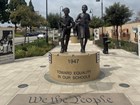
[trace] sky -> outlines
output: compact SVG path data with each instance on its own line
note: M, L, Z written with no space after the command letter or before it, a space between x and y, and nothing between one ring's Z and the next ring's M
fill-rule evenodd
M93 16L101 16L101 2L96 2L96 0L47 0L48 2L48 13L60 13L60 10L65 7L68 7L70 10L70 16L73 16L71 17L76 18L79 13L81 12L81 8L83 4L85 4L88 6L88 10L87 12L89 13L91 9ZM140 1L140 0L102 0L103 2L103 10L105 10L105 7L109 7L109 6L114 4L116 2L120 2L121 4L125 4L131 11L132 9L134 14L133 18L136 17L138 11L140 11L140 5L139 7ZM45 17L46 15L46 0L32 0L33 6L34 4L35 11L39 11L40 14ZM27 4L29 1L30 0L26 0ZM92 15L90 12L91 16L92 16Z
M81 9L82 5L86 4L88 7L88 12L87 10L88 14L91 10L92 12L92 14L90 12L90 16L92 16L93 13L93 16L97 16L100 17L101 15L101 2L96 2L96 0L47 0L48 2L48 13L59 13L60 15L60 10L62 10L62 6L64 9L64 7L68 7L70 10L70 16L71 16L75 19L77 16L81 11ZM105 11L104 11L106 7L108 7L112 5L116 2L120 2L120 4L124 4L128 7L129 7L130 10L133 10L133 14L134 12L132 19L136 19L134 18L138 15L137 14L140 10L140 0L102 0L103 2L103 10L105 14ZM45 17L46 17L46 0L32 0L32 1L35 11L39 11L39 14ZM28 4L30 0L25 0L27 3ZM6 25L7 27L7 24Z

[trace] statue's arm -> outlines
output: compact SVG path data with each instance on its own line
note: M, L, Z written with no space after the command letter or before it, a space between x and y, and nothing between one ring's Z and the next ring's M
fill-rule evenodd
M79 14L76 19L75 21L77 25L78 24L81 22L80 15L81 14Z
M89 17L86 19L86 23L87 21L89 23L91 20L89 13L87 16Z
M91 19L89 14L88 15L89 19L88 19L90 23Z
M75 26L75 22L74 22L73 18L71 18L71 22L70 26L71 28Z
M61 18L59 22L59 27L62 28L66 27L66 25L63 21L63 18Z
M74 18L70 17L70 25L67 26L68 29L72 28L72 26L73 28L75 24L73 19Z

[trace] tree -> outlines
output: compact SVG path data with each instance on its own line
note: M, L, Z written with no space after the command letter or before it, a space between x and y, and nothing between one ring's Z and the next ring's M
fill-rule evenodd
M26 5L28 4L24 1L26 0L10 0L9 5L9 6L10 11L14 11L19 7L17 6Z
M32 3L32 0L30 0L29 3L29 7L33 13L34 11L35 13L34 8L34 7Z
M28 4L24 1L26 0L19 0L20 5L26 5Z
M10 13L8 10L8 0L0 0L0 21L1 23L8 22L9 21L9 17Z
M91 28L98 28L102 26L103 25L103 21L98 17L94 16L91 21L89 25Z
M37 15L37 19L36 17L37 21L36 21L38 25L38 27L43 26L47 26L48 23L45 18L40 15Z
M22 6L19 7L17 11L18 15L19 13L21 17L20 21L20 25L23 27L25 27L25 31L24 38L25 36L24 40L24 44L26 41L27 33L27 29L30 28L29 32L30 30L31 32L31 28L33 24L33 22L37 23L33 20L35 19L34 13L36 12L32 12L30 8L27 6L22 5ZM28 43L29 41L29 36L28 38Z
M20 14L18 10L23 4L23 6L27 6L27 2L26 4L25 0L10 0L9 4L10 14L10 18L11 22L15 25L15 34L16 32L17 24L19 24L21 19L21 12Z
M11 22L15 25L15 34L16 32L17 24L20 24L21 23L21 19L22 19L24 14L23 13L22 11L27 10L28 6L24 5L23 5L16 7L17 8L13 11L11 11L10 18ZM27 11L26 11L27 13L29 12Z
M114 26L115 27L116 27L115 31L117 39L117 47L119 47L118 36L118 27L121 26L130 20L131 15L132 17L132 12L133 11L129 10L129 8L124 5L122 5L119 3L114 3L113 5L108 7L108 8L105 9L105 14L106 12L105 17L105 21Z
M48 16L48 23L51 28L55 28L58 29L58 23L60 19L59 13L58 15L57 13L55 14L50 13Z
M15 34L16 32L17 24L19 24L21 19L21 15L19 14L18 10L14 10L16 11L11 12L10 17L11 22L15 25Z
M29 8L27 9L22 11L22 14L25 14L23 15L22 16L21 22L21 26L24 27L30 27L30 29L33 27L38 27L43 26L47 24L46 21L46 19L40 15L36 14L38 13L32 12Z
M16 28L17 26L15 25L19 24L24 27L29 27L32 32L31 28L34 26L35 27L40 27L40 25L46 24L46 19L45 19L41 16L39 15L35 12L31 10L30 6L25 5L25 3L22 3L24 4L17 7L12 11L11 12L10 17L11 21L15 26L15 31L16 33Z

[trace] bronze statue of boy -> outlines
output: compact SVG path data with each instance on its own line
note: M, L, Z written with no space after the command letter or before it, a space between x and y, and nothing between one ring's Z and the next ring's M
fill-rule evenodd
M91 19L90 20L90 15L87 13L86 12L88 9L87 5L83 5L82 8L82 13L80 13L77 17L75 21L78 28L78 38L80 39L81 49L81 53L85 53L85 49L87 42L88 38L90 37L89 24L89 23Z
M71 29L74 25L74 23L73 18L69 16L70 11L69 8L67 8L67 7L62 10L64 12L64 16L60 19L60 23L59 23L61 30L62 28L61 33L61 49L60 53L68 52L67 51L67 49L70 36Z

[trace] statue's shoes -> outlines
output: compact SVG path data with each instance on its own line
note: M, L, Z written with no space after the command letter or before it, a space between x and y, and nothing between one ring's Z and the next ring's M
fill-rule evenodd
M81 53L85 53L85 50L83 49L81 49Z
M60 53L64 53L64 50L61 50Z

